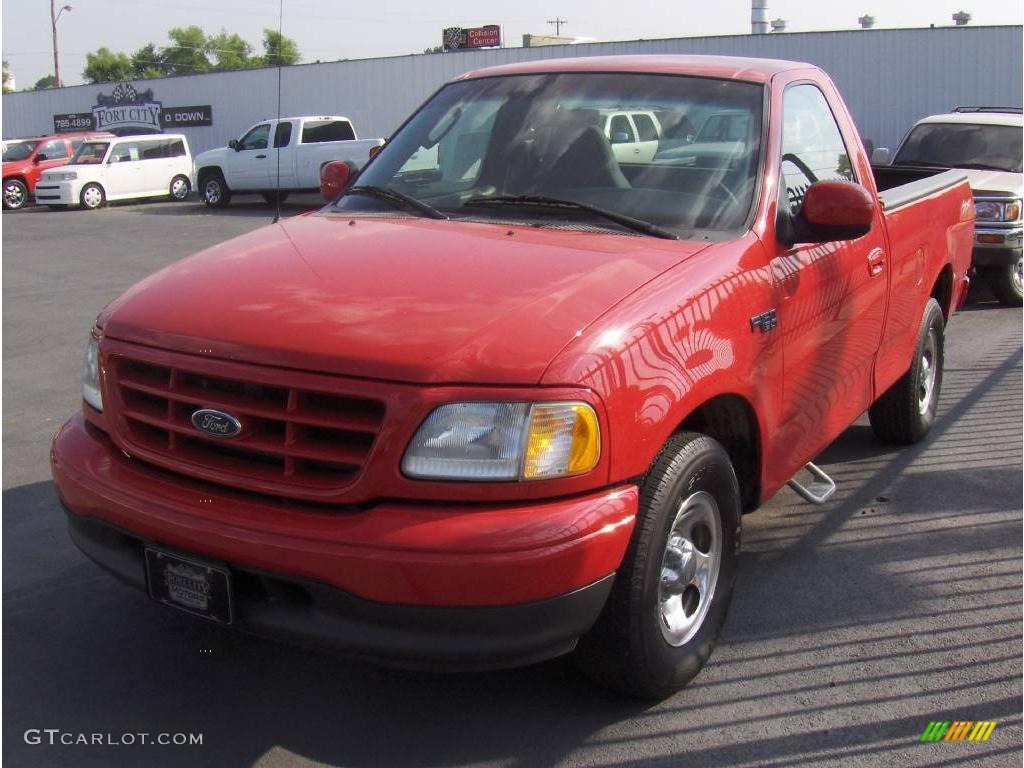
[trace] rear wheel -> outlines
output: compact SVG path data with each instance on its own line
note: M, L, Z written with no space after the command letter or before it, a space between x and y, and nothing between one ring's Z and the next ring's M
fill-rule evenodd
M83 187L80 194L80 202L82 207L89 210L94 210L103 206L106 202L104 190L98 184L90 183Z
M208 207L215 208L222 208L229 204L231 197L231 193L222 176L219 172L211 172L205 174L200 178L199 185L203 200Z
M679 690L701 670L711 653L724 622L734 587L740 538L740 495L736 476L726 452L717 441L698 433L680 433L669 440L641 483L640 507L633 536L607 605L595 626L580 642L576 657L584 671L605 685L634 697L661 699Z
M870 407L869 412L870 425L879 438L888 442L907 444L916 443L925 437L934 422L941 388L944 353L944 318L937 300L930 298L922 317L911 368Z
M188 197L191 191L190 183L187 177L179 175L173 178L169 187L169 192L170 196L173 201L185 201Z
M1022 276L1022 258L1018 258L1015 263L1008 265L986 267L983 274L992 292L1000 303L1009 306L1021 306L1024 295L1024 290Z
M26 185L20 179L8 179L3 181L3 208L11 210L17 210L22 208L28 203L28 191Z

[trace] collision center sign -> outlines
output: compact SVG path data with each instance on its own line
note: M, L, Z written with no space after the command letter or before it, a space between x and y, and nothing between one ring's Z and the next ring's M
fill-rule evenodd
M444 29L442 35L442 46L445 51L491 47L499 47L501 43L501 29L499 25L487 25L482 27L472 28L452 27Z

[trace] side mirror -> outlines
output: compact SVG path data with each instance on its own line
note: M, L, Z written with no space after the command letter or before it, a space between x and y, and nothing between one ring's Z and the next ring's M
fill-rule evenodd
M37 154L33 159L33 163L38 164L48 159L45 154Z
M610 140L612 144L623 143L627 143L630 141L630 137L628 133L619 131L621 132L613 132L611 135Z
M880 147L874 149L871 155L871 164L877 166L887 166L891 164L892 160L890 148Z
M321 170L320 179L320 192L325 199L332 200L342 193L355 177L354 168L348 161L335 160L327 163Z
M822 181L812 184L806 191L800 213L794 217L790 217L791 227L787 237L783 238L791 244L800 243L818 243L856 239L865 235L871 230L875 209L874 202L866 189L858 184L845 181Z
M239 151L239 145L237 139L231 139L228 143L227 147L236 150L234 151Z

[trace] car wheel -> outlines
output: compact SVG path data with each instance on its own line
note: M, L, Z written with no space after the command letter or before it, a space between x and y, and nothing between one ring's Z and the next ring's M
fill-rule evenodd
M106 202L104 190L98 184L90 183L84 186L80 194L80 202L82 207L89 210L94 210L103 206Z
M211 173L203 176L200 182L200 190L202 194L204 203L211 208L219 208L224 207L229 204L231 197L230 191L220 173Z
M1003 266L986 268L984 276L992 292L1001 304L1009 306L1021 306L1024 293L1022 286L1022 258L1019 257L1015 263Z
M10 210L17 210L22 208L28 203L28 191L26 185L21 180L15 179L9 179L4 181L3 188L3 208Z
M869 411L870 424L877 437L887 442L910 444L918 442L928 433L935 419L942 381L944 353L944 318L937 300L931 298L924 309L910 369L872 405Z
M284 203L287 199L290 193L286 192L268 192L261 194L266 203L270 205L274 205L278 203Z
M739 550L741 502L737 479L727 453L718 442L704 435L686 432L671 437L641 482L640 506L632 539L603 613L589 633L581 639L575 656L585 672L610 688L640 698L661 699L679 690L700 671L710 656L724 622L733 591Z
M185 201L188 197L191 191L190 182L185 176L179 175L173 178L170 184L169 191L170 196L173 201Z

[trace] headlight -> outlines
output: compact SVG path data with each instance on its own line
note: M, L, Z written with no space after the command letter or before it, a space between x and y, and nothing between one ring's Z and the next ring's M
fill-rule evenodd
M90 337L85 350L82 378L83 388L83 399L94 408L99 411L103 410L102 396L100 385L100 373L98 341L94 338Z
M411 478L453 480L506 481L559 478L589 471L597 465L600 454L600 433L596 414L591 406L580 402L529 403L466 402L445 405L434 410L420 427L408 448L402 462L402 472Z
M76 172L66 172L59 175L60 180L74 180L78 178Z
M993 201L982 201L976 202L976 219L981 221L998 222L1004 222L1015 221L1021 217L1021 200L1015 200L1010 202L1005 203Z

